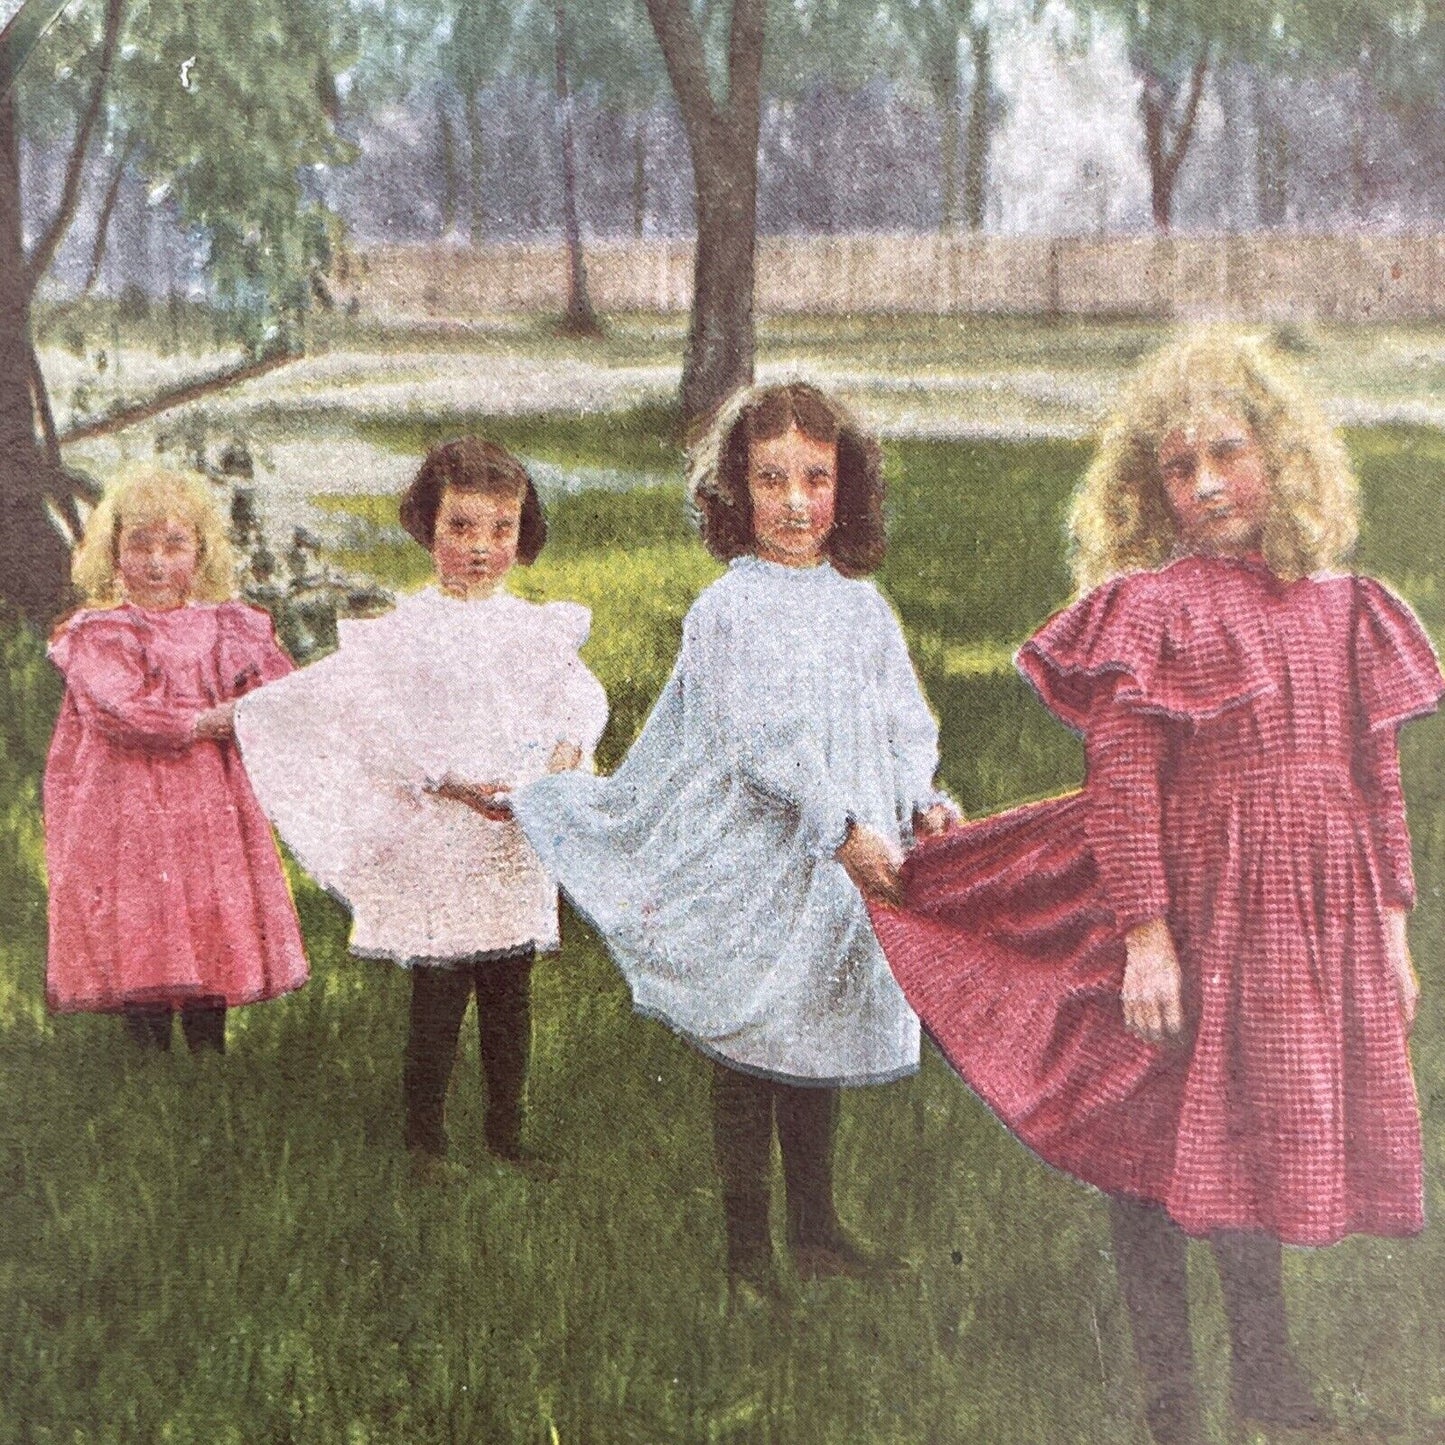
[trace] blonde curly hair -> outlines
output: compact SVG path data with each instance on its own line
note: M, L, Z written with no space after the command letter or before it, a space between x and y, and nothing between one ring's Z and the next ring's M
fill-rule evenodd
M128 468L115 477L87 521L83 537L72 557L72 581L92 607L113 607L125 600L118 570L120 529L170 519L181 521L191 528L198 541L198 566L192 592L194 601L223 602L237 596L235 560L224 519L207 483L184 474L147 464Z
M1249 425L1260 447L1273 492L1261 542L1265 559L1276 574L1289 581L1341 563L1358 538L1358 485L1342 441L1317 408L1281 377L1260 343L1228 330L1208 330L1171 343L1152 356L1126 388L1120 406L1103 429L1097 452L1074 497L1069 522L1072 570L1081 594L1118 574L1160 566L1176 552L1178 539L1157 466L1158 448L1169 434L1213 414L1232 417Z

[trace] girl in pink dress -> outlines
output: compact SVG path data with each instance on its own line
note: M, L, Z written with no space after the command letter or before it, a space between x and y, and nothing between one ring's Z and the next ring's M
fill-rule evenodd
M1339 439L1244 343L1211 333L1170 346L1145 367L1109 428L1076 500L1071 527L1082 600L1051 619L1021 651L1018 664L1047 707L1086 739L1087 781L1081 792L967 826L921 845L905 866L906 909L873 911L880 941L908 997L958 1073L1039 1156L1108 1193L1116 1257L1156 1442L1201 1440L1186 1301L1185 1236L1208 1237L1218 1266L1233 1348L1233 1407L1242 1418L1305 1427L1323 1416L1288 1348L1279 1244L1325 1245L1353 1232L1406 1236L1422 1228L1421 1127L1406 1040L1418 995L1404 924L1415 897L1395 737L1402 722L1434 710L1443 685L1431 645L1406 603L1371 579L1329 571L1356 539L1357 488Z
M254 799L232 740L231 714L237 697L291 670L265 613L236 601L232 556L221 517L203 483L149 468L133 474L107 494L92 516L73 563L74 580L90 604L57 627L49 650L67 685L44 776L44 809L50 904L47 1002L53 1011L121 1012L139 1044L168 1049L177 1009L189 1047L223 1051L226 1009L280 995L305 983L307 969L297 918L269 825Z

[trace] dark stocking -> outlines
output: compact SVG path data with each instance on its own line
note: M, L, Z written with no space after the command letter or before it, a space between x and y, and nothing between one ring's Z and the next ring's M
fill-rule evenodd
M225 1028L227 1011L225 1003L186 1004L181 1011L181 1024L188 1048L194 1054L205 1048L224 1055L225 1049Z
M473 988L472 969L417 966L411 969L412 985L409 1032L403 1068L403 1087L406 1114L405 1147L435 1155L445 1154L447 1146L444 1123L446 1093L453 1068L460 1026Z
M1136 1357L1146 1390L1146 1415L1156 1445L1173 1445L1202 1439L1195 1388L1187 1290L1187 1238L1159 1207L1120 1197L1110 1197L1110 1220L1119 1285L1129 1314Z
M122 1012L128 1034L138 1046L147 1049L169 1050L172 1032L172 1009L166 1005L129 1005Z
M772 1086L768 1081L715 1062L713 1084L713 1126L716 1163L722 1183L729 1270L736 1273L751 1273L770 1257L769 1214L769 1180L772 1134Z
M774 1083L773 1100L787 1194L788 1236L790 1247L837 1244L842 1238L833 1200L833 1154L839 1108L838 1090L831 1088L804 1087Z
M522 1105L530 1048L530 976L535 956L529 951L525 956L476 964L473 970L476 986L481 1061L487 1084L488 1099L484 1130L488 1147L503 1158L520 1156Z
M1228 1231L1210 1237L1217 1265L1230 1335L1232 1362L1232 1399L1236 1413L1249 1419L1301 1428L1321 1422L1322 1415L1289 1346L1282 1278L1282 1252L1279 1240L1269 1234Z

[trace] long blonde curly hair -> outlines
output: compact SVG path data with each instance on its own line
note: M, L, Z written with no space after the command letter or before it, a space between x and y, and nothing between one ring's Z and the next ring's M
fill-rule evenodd
M1081 594L1118 574L1160 566L1176 552L1178 540L1156 461L1160 445L1169 434L1214 414L1246 422L1259 444L1273 486L1261 544L1266 561L1278 576L1290 581L1339 564L1350 552L1358 536L1359 487L1342 441L1317 408L1280 375L1260 344L1232 331L1210 329L1171 343L1151 357L1125 390L1119 407L1103 429L1097 452L1075 495L1069 521L1072 570Z
M237 595L235 562L224 519L207 483L199 479L153 465L136 465L115 476L87 521L85 532L72 557L72 581L91 607L114 607L125 600L118 568L120 529L174 518L192 529L198 541L198 565L192 592L193 600L215 602L230 600Z

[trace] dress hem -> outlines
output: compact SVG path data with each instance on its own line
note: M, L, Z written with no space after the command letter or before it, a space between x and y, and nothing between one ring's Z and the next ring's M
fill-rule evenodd
M896 1082L916 1074L921 1066L918 1062L888 1071L866 1074L848 1074L831 1076L799 1075L742 1062L727 1055L704 1040L679 1028L659 1012L636 1006L633 1010L641 1016L662 1023L705 1056L727 1067L749 1075L799 1087L833 1088L858 1087Z

